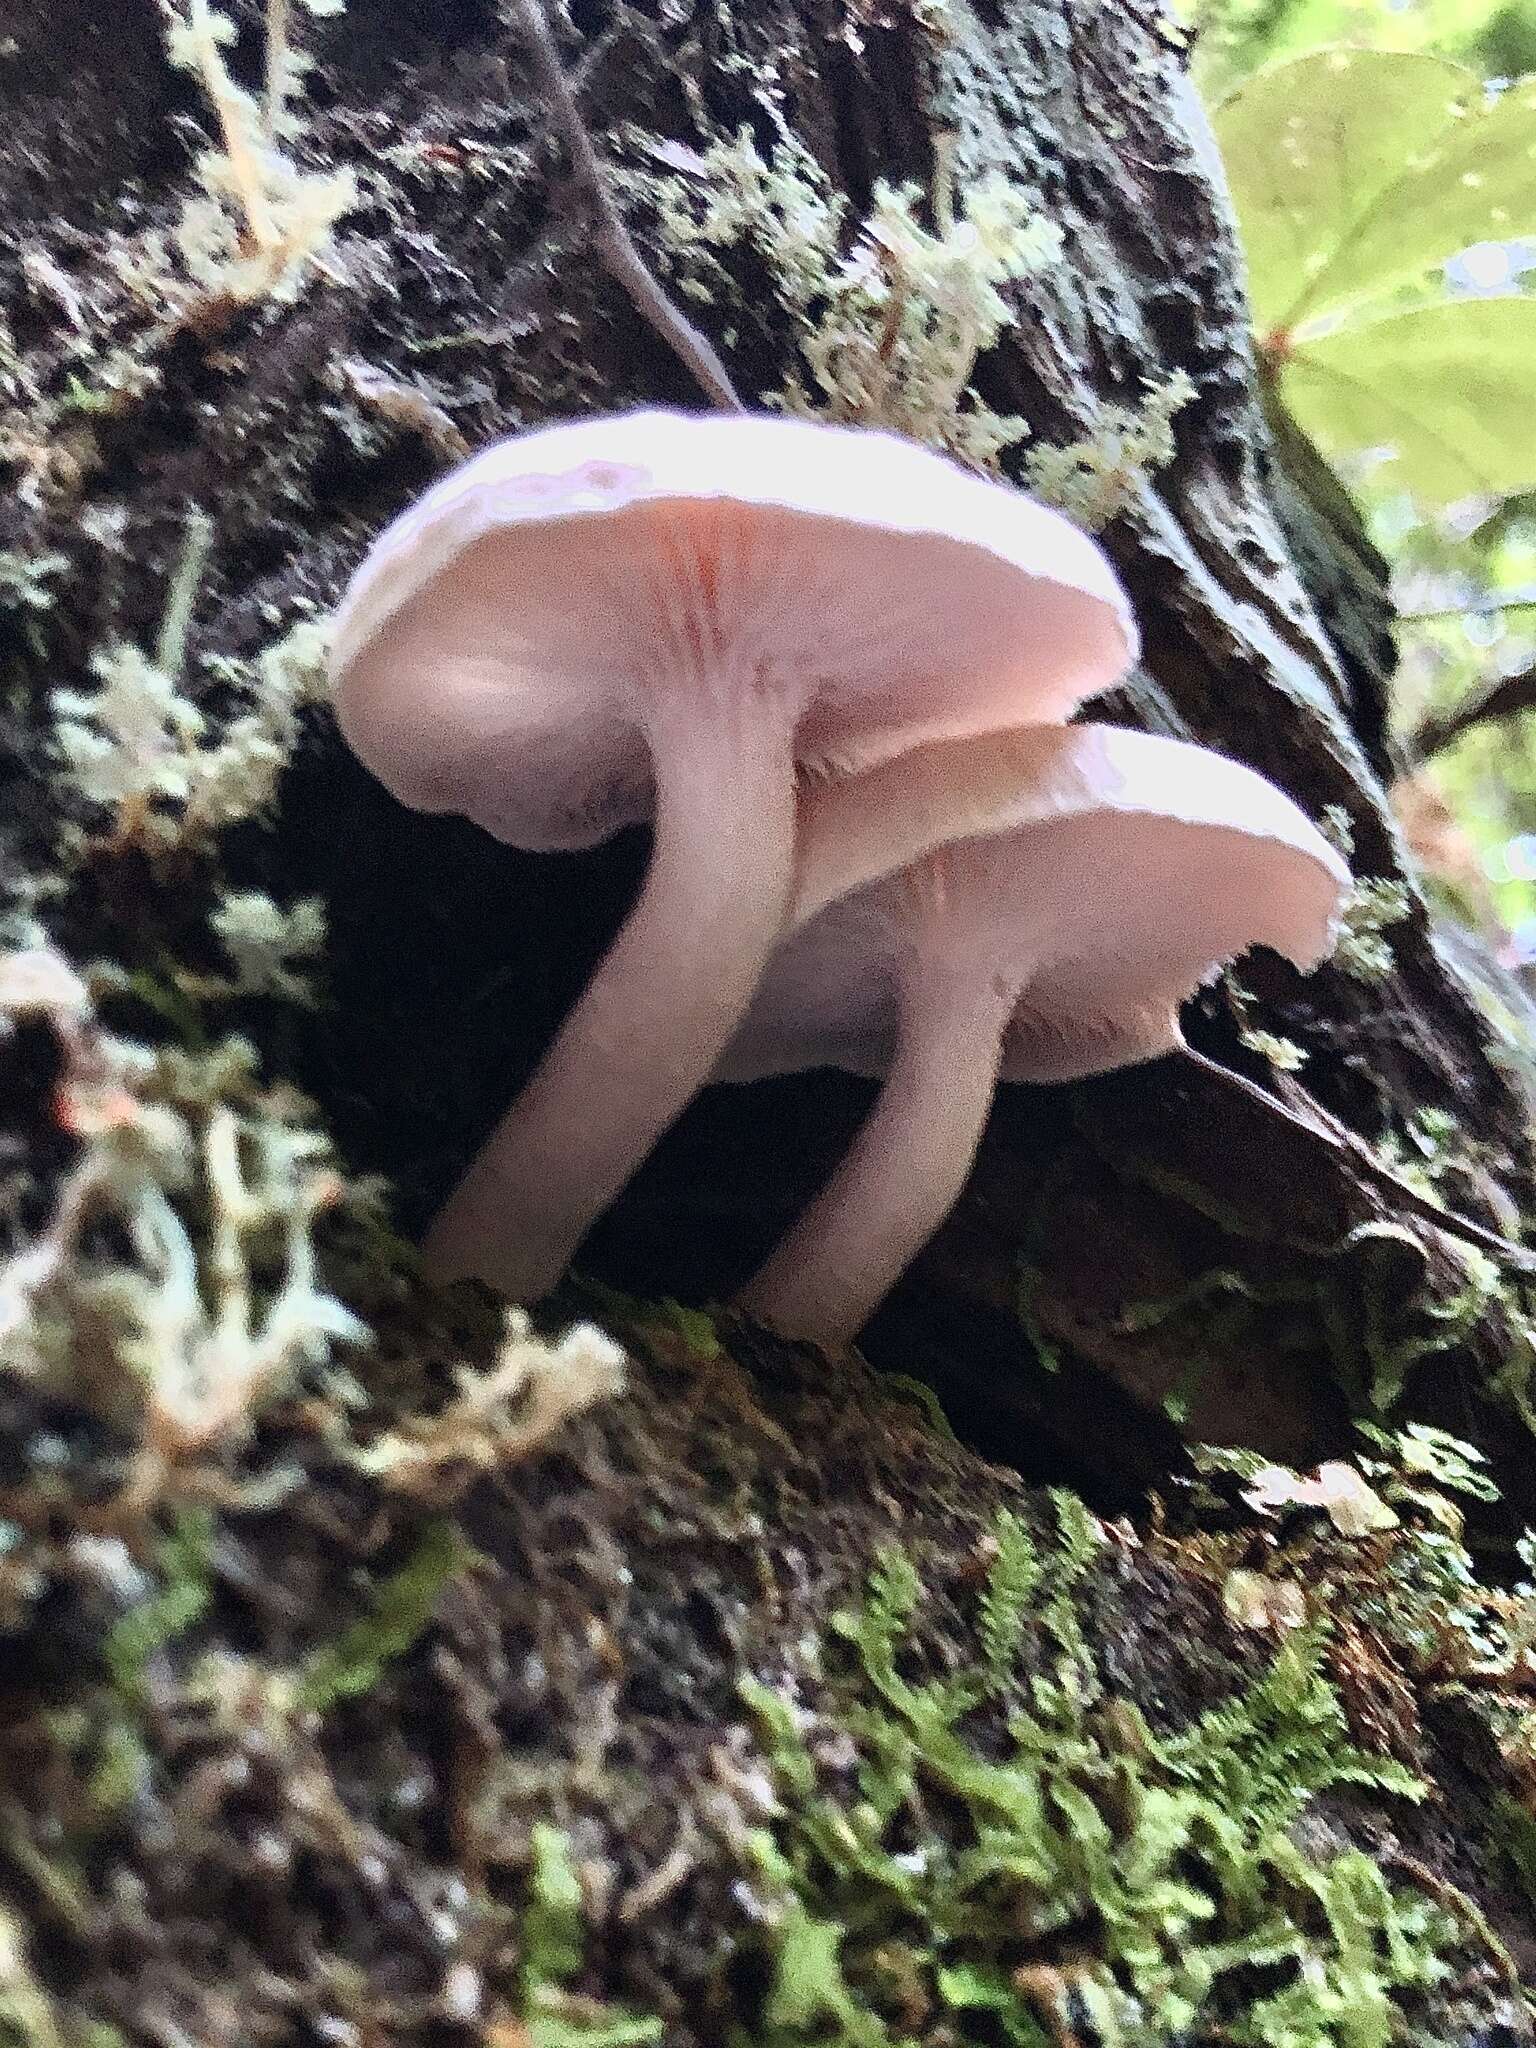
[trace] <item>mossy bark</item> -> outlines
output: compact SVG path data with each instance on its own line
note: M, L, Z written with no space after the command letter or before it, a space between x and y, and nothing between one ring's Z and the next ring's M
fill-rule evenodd
M134 2041L513 2041L532 1821L568 1831L593 1929L579 1988L663 2018L669 2041L711 2043L764 2009L749 1837L772 1808L739 1682L797 1672L831 1609L854 1599L881 1543L900 1537L934 1589L936 1669L959 1660L946 1623L1017 1483L917 1423L851 1366L820 1364L734 1331L732 1362L641 1339L631 1396L540 1462L482 1479L453 1509L481 1556L370 1698L295 1733L229 1674L296 1667L407 1547L409 1514L324 1456L312 1404L275 1410L235 1477L290 1475L280 1509L228 1508L212 1547L208 1595L110 1716L90 1692L130 1585L107 1545L156 1563L155 1535L111 1517L115 1446L64 1396L13 1390L8 1509L46 1551L36 1583L7 1589L11 1778L0 1838L42 2004L13 2021L22 2039L77 2041L96 2017ZM358 170L361 201L297 300L157 326L131 275L145 230L175 222L188 186L189 123L207 120L191 81L167 67L151 0L14 0L0 31L0 376L9 490L0 503L0 850L14 879L55 863L60 824L81 819L50 750L49 690L85 682L92 654L119 639L153 645L192 505L214 522L191 651L251 657L305 604L329 605L370 535L462 445L568 411L699 397L597 262L514 37L490 0L362 0L307 30L319 52L300 153ZM1233 224L1179 39L1153 0L570 0L565 48L591 127L616 160L657 138L695 150L778 113L862 214L876 179L930 183L942 151L958 184L1003 169L1063 232L1062 260L1015 287L1016 321L976 369L982 398L1053 443L1093 438L1097 410L1179 370L1195 381L1171 461L1103 536L1137 602L1146 658L1106 715L1206 741L1263 769L1313 813L1344 813L1361 877L1404 879L1384 794L1391 623L1381 562L1298 450L1281 460L1258 401ZM1518 1398L1530 1339L1508 1286L1469 1291L1464 1258L1328 1147L1183 1065L1165 1061L1066 1090L1004 1091L966 1198L867 1335L873 1363L935 1384L968 1444L1117 1508L1184 1469L1170 1395L1190 1431L1303 1463L1349 1444L1350 1412L1396 1381L1403 1410L1485 1443L1518 1507L1531 1497ZM529 857L388 800L313 714L274 819L168 855L98 844L45 909L59 944L148 978L218 964L207 916L230 886L325 899L331 935L322 1008L249 1005L267 1067L315 1096L351 1168L390 1175L407 1231L425 1219L547 1041L632 901L647 851L637 834L587 857ZM1448 1114L1438 1186L1464 1212L1507 1232L1533 1193L1523 1105L1414 898L1378 974L1244 966L1252 1022L1303 1047L1302 1086L1371 1141ZM646 1298L717 1298L753 1268L837 1159L871 1100L863 1084L824 1075L707 1095L667 1140L589 1245L589 1273ZM1223 1617L1208 1558L1128 1544L1098 1571L1085 1625L1114 1685L1165 1727L1232 1693L1264 1658ZM36 1226L70 1148L47 1111L59 1050L32 1028L0 1042L0 1156L16 1231ZM1317 1824L1336 1841L1394 1845L1492 1911L1519 1957L1522 1918L1476 1825L1461 1843L1442 1803L1404 1836L1344 1805ZM749 399L778 390L797 362L794 332L750 254L726 254L733 295L700 311ZM1476 1816L1528 1796L1498 1742L1437 1694L1418 1760ZM1435 2021L1465 2042L1528 2039L1524 2008L1485 1956ZM1195 1044L1264 1081L1221 989L1188 1015ZM435 1372L403 1324L385 1346L407 1388ZM234 2L242 76L260 75L259 9ZM105 1809L79 1777L107 1749L126 1775ZM212 1695L188 1678L205 1651L226 1657ZM194 664L192 689L216 721L219 678Z

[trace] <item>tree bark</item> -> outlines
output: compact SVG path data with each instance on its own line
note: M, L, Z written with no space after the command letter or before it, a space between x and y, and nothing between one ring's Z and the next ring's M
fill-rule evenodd
M1168 1060L1063 1090L1004 1090L962 1203L866 1335L870 1362L935 1386L968 1451L934 1436L851 1362L820 1362L726 1325L730 1362L613 1310L634 1350L631 1394L546 1457L467 1485L453 1512L484 1560L370 1700L283 1753L257 1705L195 1692L192 1652L288 1664L402 1554L400 1506L327 1466L303 1403L280 1405L240 1467L302 1474L284 1509L230 1509L193 1634L150 1662L135 1793L104 1839L86 1827L38 1700L79 1704L122 1605L104 1554L102 1451L70 1397L11 1389L31 1535L54 1546L16 1620L9 1740L20 1777L0 1837L50 2021L23 2038L74 2043L90 2016L139 2041L295 2042L348 1991L347 2040L524 2042L508 2013L527 1961L505 1930L542 1816L575 1841L592 1936L580 1990L658 2015L681 2048L762 2018L750 1838L771 1813L766 1737L740 1704L743 1675L779 1683L893 1539L916 1554L939 1613L918 1648L929 1676L957 1665L952 1615L970 1597L1005 1508L1039 1521L1040 1506L977 1452L1117 1511L1190 1476L1185 1441L1240 1443L1300 1467L1352 1447L1351 1418L1379 1401L1486 1447L1517 1521L1536 1505L1522 1404L1531 1339L1518 1281L1485 1274L1335 1148ZM489 0L362 0L309 30L320 53L301 152L358 169L361 195L320 275L290 305L225 308L161 329L125 274L122 239L174 223L187 187L187 127L209 118L189 79L167 67L151 0L15 0L0 27L0 396L9 491L0 502L0 850L12 884L56 864L59 825L82 818L58 771L49 692L84 685L103 646L154 643L192 505L215 527L191 637L194 656L253 657L305 606L329 606L370 536L462 447L570 411L702 399L605 270L516 36ZM633 162L637 134L691 150L781 118L862 218L876 183L1006 173L1062 232L1063 260L1012 287L1014 322L977 366L977 390L1048 444L1092 438L1101 408L1183 370L1197 393L1175 422L1177 449L1103 535L1138 607L1146 655L1102 715L1207 743L1262 769L1312 813L1346 817L1357 876L1411 889L1375 973L1254 961L1191 1008L1188 1035L1209 1056L1279 1089L1242 1023L1291 1039L1307 1057L1293 1083L1372 1143L1393 1139L1454 1209L1510 1235L1534 1192L1525 1103L1406 876L1386 797L1392 635L1384 569L1335 486L1259 405L1234 225L1185 54L1154 0L570 0L560 45L604 160ZM403 1229L419 1230L553 1034L633 900L647 855L638 833L587 856L524 856L455 821L407 815L367 777L317 710L284 777L276 820L163 861L111 844L79 861L43 914L68 955L150 976L218 964L206 920L230 888L324 899L330 935L321 1008L252 1003L240 1017L268 1068L315 1097L350 1168L390 1176ZM840 1158L872 1097L866 1085L826 1074L709 1093L673 1132L589 1244L586 1274L645 1299L717 1300L754 1268ZM1093 1565L1085 1611L1114 1685L1166 1730L1230 1695L1267 1660L1220 1602L1240 1546L1119 1534ZM71 1151L46 1109L63 1054L31 1027L0 1042L1 1162L16 1234L36 1228ZM1523 1965L1529 1910L1505 1897L1488 1833L1383 1821L1341 1799L1319 1824L1332 1841L1408 1858L1492 1912ZM1420 1686L1418 1764L1482 1820L1529 1785L1441 1672ZM749 404L780 388L797 363L792 326L749 254L725 254L733 295L698 312ZM1529 2040L1525 2008L1484 1954L1461 2004L1419 2022L1460 2041ZM32 1514L41 1437L74 1446L49 1530ZM430 1383L437 1366L397 1302L384 1349ZM234 3L241 75L260 77L259 9ZM630 224L664 283L674 259L637 206ZM224 714L217 673L195 663L189 688L215 723ZM64 1882L46 1844L78 1824L85 1843ZM463 1311L456 1355L486 1352L485 1314ZM480 1986L474 2018L454 2018L453 1969ZM139 351L152 380L112 380L117 350ZM1095 1937L1072 1930L1043 1951L1053 1969Z

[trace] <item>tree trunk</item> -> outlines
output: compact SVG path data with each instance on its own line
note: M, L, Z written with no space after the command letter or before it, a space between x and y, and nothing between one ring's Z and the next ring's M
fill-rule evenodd
M1098 1878L1051 1918L1090 1823L1061 1789L1055 1876L987 1875L963 1909L989 1927L999 1886L1019 1888L982 1960L936 1961L942 1901L922 1873L997 1819L911 1691L994 1655L977 1597L1025 1527L1046 1564L1019 1568L1017 1664L967 1721L978 1769L1001 1756L1009 1710L1088 1759L1074 1785L1122 1848L1147 1782L1195 1796L1154 1745L1252 1684L1283 1640L1283 1616L1234 1617L1233 1573L1317 1589L1342 1619L1324 1659L1356 1742L1428 1775L1425 1813L1355 1790L1315 1800L1297 1837L1314 1858L1364 1844L1392 1884L1450 1914L1457 1977L1416 1989L1380 1970L1413 2038L1524 2042L1530 1905L1511 1888L1536 1778L1515 1735L1523 1664L1488 1708L1441 1608L1421 1657L1370 1606L1426 1524L1406 1503L1396 1537L1264 1521L1227 1481L1193 1482L1185 1441L1243 1444L1299 1468L1351 1448L1354 1414L1439 1422L1490 1451L1517 1521L1536 1499L1522 1413L1531 1342L1518 1281L1405 1207L1344 1148L1173 1059L1061 1090L1004 1090L960 1209L867 1332L868 1361L936 1388L964 1450L851 1361L817 1362L725 1320L716 1337L573 1284L566 1306L605 1319L631 1347L630 1391L537 1456L420 1496L335 1448L451 1396L449 1367L496 1348L484 1303L423 1306L397 1254L363 1288L381 1346L271 1404L208 1457L165 1454L147 1501L134 1431L60 1374L9 1377L5 1502L22 1544L0 1613L13 1641L0 1847L21 1944L0 1975L17 2041L240 2042L621 2040L615 2005L661 2019L667 2041L1109 2040L1105 1982L1127 2040L1222 2041L1259 1994L1230 1982L1178 2030L1120 1954ZM85 688L104 649L157 646L194 506L213 523L195 598L186 689L218 735L233 714L214 656L253 661L310 608L329 606L370 536L462 448L565 412L702 398L596 257L581 195L527 85L527 54L491 0L362 0L303 29L318 51L296 156L357 170L360 198L289 303L195 291L167 310L146 238L183 220L191 123L212 123L194 78L169 68L151 0L14 0L0 31L0 447L11 487L0 505L1 841L9 883L76 964L114 960L131 978L103 1014L136 1039L248 1033L272 1078L311 1094L349 1170L389 1176L401 1229L417 1232L529 1069L623 917L646 863L640 834L585 856L528 856L393 804L312 712L271 822L204 836L105 829L61 767L52 690ZM1135 478L1104 536L1139 610L1145 660L1101 715L1204 742L1253 764L1346 834L1360 881L1407 882L1385 795L1392 640L1384 571L1339 493L1261 412L1233 224L1180 39L1149 0L572 0L561 50L631 226L664 285L685 275L654 184L749 126L762 155L797 137L859 228L880 180L965 191L1002 171L1062 234L1061 258L1008 287L1012 320L975 368L980 399L1048 445L1103 445L1106 410L1186 372L1171 461ZM1257 959L1191 1007L1190 1041L1305 1114L1308 1098L1428 1178L1451 1209L1509 1236L1532 1193L1525 1104L1410 886L1395 922L1309 979ZM849 1143L871 1091L826 1074L708 1094L672 1133L588 1246L587 1279L650 1300L714 1301L755 1267ZM5 1210L19 1244L43 1228L84 1138L57 1113L75 1026L18 1010L0 1047ZM231 891L323 900L330 933L318 1008L256 994L201 1014L188 974L228 975L208 920ZM772 270L748 242L720 250L713 299L691 307L753 404L805 367ZM423 1616L295 1706L279 1683L398 1592L430 1509L479 1552ZM849 1643L826 1626L898 1540L924 1584L897 1674L868 1611ZM1172 1485L1201 1506L1137 1533L1052 1515L981 1453L1117 1513ZM873 1725L922 1753L899 1794L851 1776ZM1251 1870L1319 1943L1319 1901L1255 1848ZM239 76L260 77L260 10L234 1ZM1242 1031L1292 1040L1306 1061L1287 1081ZM848 1847L887 1794L899 1816L875 1855ZM204 1529L190 1597L164 1540ZM107 1227L96 1264L132 1255Z

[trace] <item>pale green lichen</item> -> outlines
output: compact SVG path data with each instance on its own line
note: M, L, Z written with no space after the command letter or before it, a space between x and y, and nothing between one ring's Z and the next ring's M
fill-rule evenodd
M292 1090L262 1087L251 1049L233 1040L199 1056L112 1039L59 993L52 1009L70 1051L70 1069L56 1092L57 1115L83 1146L58 1185L49 1219L0 1266L0 1369L61 1388L137 1436L144 1450L140 1489L152 1496L176 1461L244 1431L263 1403L330 1358L335 1347L368 1342L367 1326L327 1288L320 1276L315 1231L324 1212L368 1195L343 1179L309 1105Z
M1386 933L1409 917L1413 906L1413 895L1407 883L1384 877L1356 878L1341 910L1339 939L1333 956L1336 966L1360 981L1377 982L1387 978L1395 970L1395 954Z
M187 198L169 244L145 237L139 252L149 271L165 274L179 268L202 295L242 302L291 300L325 257L337 222L356 203L357 187L351 172L323 173L303 169L282 147L303 132L292 105L307 64L290 44L287 0L267 0L267 95L264 107L234 81L222 54L237 32L231 18L206 0L171 0L166 9L166 49L172 63L197 77L218 120L222 148L201 152L193 166L201 192ZM336 12L335 6L310 7L311 13Z
M976 364L1018 318L1012 288L1058 261L1061 233L1004 174L990 172L956 195L949 151L942 146L931 196L914 184L876 183L870 213L851 230L847 202L798 138L781 124L772 155L765 159L748 129L697 154L662 145L668 174L630 170L626 181L653 206L662 244L679 262L678 289L699 298L724 298L729 284L715 252L744 244L763 261L794 324L803 367L765 400L798 414L890 428L988 469L1031 433L1025 418L992 411L972 388ZM1024 457L1025 480L1036 492L1087 527L1100 528L1122 510L1148 471L1166 465L1174 453L1172 421L1196 388L1182 372L1147 382L1141 405L1103 404L1088 434L1064 446L1034 446Z
M145 813L159 800L184 806L191 786L191 760L206 725L200 712L179 692L176 681L137 647L122 643L98 653L90 663L97 686L89 692L61 689L52 694L56 743L69 785L86 801L126 817Z
M263 892L234 892L222 898L212 914L210 924L234 967L233 980L217 989L220 994L271 998L306 1008L315 1002L314 990L297 963L314 961L324 947L327 929L324 905L320 898L302 898L285 910Z
M4 314L0 312L0 395L11 401L20 395L23 383L23 360L15 340L13 329Z
M1412 914L1414 894L1406 882L1386 877L1356 877L1340 912L1340 931L1333 960L1340 969L1365 983L1383 980L1395 970L1395 954L1385 934ZM1318 822L1325 837L1347 861L1353 857L1355 846L1353 822L1342 805L1326 806Z
M113 838L161 848L204 840L235 823L266 813L296 739L300 708L322 694L326 628L311 616L301 616L283 637L250 662L211 657L204 668L239 707L215 724L186 693L187 640L193 605L213 536L207 522L194 512L180 561L172 575L162 625L153 654L128 642L115 642L92 658L95 689L53 691L54 738L67 783L86 803L111 813ZM66 836L65 856L80 854L84 841L77 832Z
M932 229L921 224L922 188L877 182L870 213L849 237L847 203L800 141L785 129L767 160L746 129L697 156L667 176L630 171L628 181L654 205L662 241L681 261L680 289L696 297L716 296L724 280L712 252L745 243L765 262L795 327L803 368L767 400L793 412L886 427L988 466L1029 431L1026 421L992 413L970 390L975 364L1015 317L1005 289L1057 260L1061 236L1021 191L999 172L981 178L956 204L947 170L935 182Z
M46 651L41 618L53 608L57 596L51 585L69 568L68 558L56 552L28 555L9 550L0 550L0 616L9 615L18 626L32 652L39 657Z
M1030 488L1090 531L1101 530L1132 500L1147 474L1165 467L1174 457L1173 419L1195 396L1195 384L1184 372L1176 372L1164 378L1144 380L1142 402L1134 407L1109 402L1098 407L1090 434L1063 446L1036 444L1024 452L1023 476Z
M0 610L25 613L46 611L52 608L56 598L50 583L69 568L68 557L58 553L24 555L11 551L0 551Z
M1262 1029L1245 1028L1239 1034L1241 1045L1264 1059L1279 1072L1292 1073L1300 1071L1306 1064L1308 1057L1306 1050L1290 1038Z
M1378 1156L1394 1175L1431 1200L1441 1202L1439 1183L1457 1164L1454 1142L1457 1132L1456 1119L1447 1112L1426 1108L1409 1116L1404 1132L1387 1131L1375 1146Z
M1353 822L1346 808L1338 804L1331 804L1325 807L1318 821L1319 828L1334 849L1347 859L1354 853L1354 831Z

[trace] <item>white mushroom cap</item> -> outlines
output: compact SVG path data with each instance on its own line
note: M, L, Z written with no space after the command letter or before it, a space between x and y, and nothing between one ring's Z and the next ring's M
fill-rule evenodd
M1114 727L1042 728L925 747L802 799L799 872L791 926L719 1075L733 1081L825 1064L876 1076L890 1065L904 962L922 948L995 964L1020 990L1006 1040L1003 1079L1058 1082L1158 1055L1179 1043L1177 1007L1227 962L1259 943L1309 969L1331 950L1347 865L1286 794L1254 770L1197 745Z
M1108 727L1034 729L926 748L803 800L794 930L775 956L717 1078L739 1080L826 1064L888 1078L872 1115L830 1184L744 1293L745 1305L786 1330L828 1341L851 1336L959 1197L997 1080L1061 1081L1154 1057L1181 1044L1178 1005L1227 961L1259 942L1310 968L1328 952L1349 871L1296 804L1255 772L1196 745Z
M857 767L923 740L1060 717L1122 674L1138 646L1125 596L1098 545L1055 512L893 434L770 416L685 415L648 411L556 425L501 442L449 475L386 530L356 574L338 613L331 667L340 722L350 745L401 800L419 809L460 811L508 842L532 849L585 846L651 814L651 715L658 693L678 704L740 686L782 698L798 763Z

